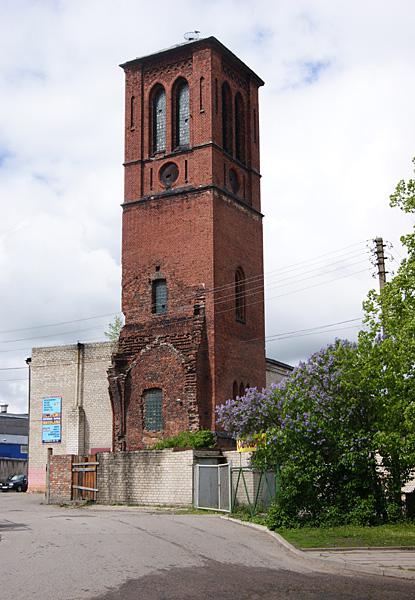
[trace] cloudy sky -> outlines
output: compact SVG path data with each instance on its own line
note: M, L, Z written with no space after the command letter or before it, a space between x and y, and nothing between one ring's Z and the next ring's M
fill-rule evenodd
M149 2L131 0L0 0L0 193L2 212L0 223L0 402L7 402L11 411L26 410L27 392L25 361L33 346L104 339L104 330L120 307L120 224L123 195L123 73L118 63L182 42L185 31L200 29L202 36L215 35L267 82L261 90L261 142L266 282L267 356L294 364L337 336L356 337L363 298L377 284L370 261L370 240L379 235L392 244L388 268L393 271L403 253L398 237L412 226L407 217L388 207L388 197L399 179L411 176L411 158L415 153L415 6L412 0L337 0L185 0Z

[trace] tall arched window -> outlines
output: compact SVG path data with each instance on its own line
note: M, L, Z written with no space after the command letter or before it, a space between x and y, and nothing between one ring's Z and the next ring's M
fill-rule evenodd
M222 143L224 150L232 154L233 144L233 131L232 98L231 91L228 83L226 81L222 86L222 139L223 143Z
M245 145L246 147L245 138L245 114L244 103L241 95L238 91L235 98L235 136L236 154L236 158L245 164Z
M239 267L235 273L235 316L237 321L244 323L246 318L245 309L246 304L245 291L245 276L243 270Z
M166 96L164 88L158 84L152 92L151 101L151 133L152 137L151 142L152 152L154 153L166 150Z
M183 79L179 79L176 83L173 90L173 112L174 116L173 125L174 129L173 134L173 147L181 147L188 146L190 141L190 114L189 91L189 87L187 81Z

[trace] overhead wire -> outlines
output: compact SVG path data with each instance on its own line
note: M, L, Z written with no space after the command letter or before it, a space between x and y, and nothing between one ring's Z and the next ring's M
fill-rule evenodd
M246 288L240 292L239 296L244 296L246 297L260 293L265 289L272 289L276 287L286 287L291 285L295 285L298 281L294 281L291 283L281 284L281 281L284 281L284 277L275 282L270 285L259 285L254 288ZM336 267L335 269L324 271L318 274L313 273L307 276L301 276L302 281L319 277L359 264L367 261L367 259L365 258L351 263L347 263L343 266ZM237 294L233 293L229 295L220 298L213 303L216 305L221 304L228 301L229 299L233 299L239 295ZM336 261L339 262L344 262L342 261Z
M121 312L117 312L113 313L108 313L103 315L99 315L93 316L67 321L58 322L47 324L15 329L5 330L0 331L0 334L17 332L35 329L45 328L50 327L68 324L74 323L96 319L101 318L106 318L117 315L121 314Z
M308 286L303 287L292 291L277 295L267 299L268 301L303 291L331 283L338 280L353 276L354 275L369 271L369 269L367 268L361 270L346 274L339 277L333 278L329 280L321 282ZM234 306L217 312L216 315L235 310ZM254 302L246 303L245 307L257 304L263 300L261 299Z
M310 274L307 278L302 272L290 276L280 277L276 283L268 280L265 287L271 289L277 285L283 287L288 287L298 282L284 283L284 281L293 280L300 277L302 281L312 278L320 277L349 267L364 261L359 261L347 264L347 262L357 254L360 254L360 250L355 249L345 253L340 257L332 257L338 259L328 264L309 268L311 264L321 262L322 257L338 254L344 250L366 242L358 242L345 247L325 253L317 257L289 265L280 269L276 269L267 273L268 277L271 273L287 273L291 271L306 270ZM122 314L117 312L64 321L11 330L5 330L0 333L23 331L57 326L63 324L77 323ZM77 334L89 331L95 331L102 328L97 325L96 327L86 328L38 336L34 336L0 341L0 343L11 343L19 341L51 338L66 335ZM363 269L311 285L289 291L267 299L267 301L331 283L340 279L346 278L367 271ZM0 353L15 352L30 352L32 348L15 348L5 350L1 348ZM205 290L205 292L211 293L235 285L234 281L228 284ZM248 288L246 297L251 297L261 292L263 288L262 284L258 287L259 292L254 288ZM214 305L223 304L227 298L220 298L214 301ZM262 278L262 274L247 279L244 281L253 281ZM228 309L217 311L217 315L234 310L233 306ZM325 271L329 266L345 264L330 271ZM323 272L311 276L311 271L317 271L323 267ZM24 369L27 367L1 368L1 370ZM257 304L263 300L247 303L246 306ZM278 341L272 337L266 341ZM84 340L88 342L96 341L96 337L92 340ZM188 307L190 305L184 305L178 308ZM233 299L234 294L228 296ZM278 339L285 339L279 335Z
M72 330L61 332L56 332L44 335L36 335L10 339L6 340L0 340L0 344L6 344L29 340L44 339L79 333L101 329L101 326L95 326L95 327ZM323 276L354 265L364 262L366 259L361 260L352 262L328 271L324 270L317 275L313 274L309 274L308 276L301 275L301 281ZM296 284L296 281L283 284L284 280L293 279L293 275L286 278L280 278L275 284L265 286L267 288L271 289L278 285L278 287L285 287ZM252 296L260 294L265 289L262 284L256 288L254 288L245 290L244 297L248 298ZM233 293L224 297L220 297L212 302L215 307L234 299L235 295ZM86 320L91 320L96 318L100 318L120 313L112 313L109 315L103 315L75 320L70 322L80 322ZM190 308L188 303L174 308L176 311ZM328 264L327 266L344 263L346 259L340 259ZM274 297L271 299L292 293L296 293L302 290L300 289ZM34 329L35 327L31 328L22 328L22 330L30 329ZM216 314L220 314L226 311L220 311ZM312 271L316 271L315 267ZM251 304L253 303L248 303L247 306ZM47 326L53 326L51 324ZM35 328L40 328L40 326ZM344 275L348 276L349 274ZM305 289L309 288L301 288ZM229 310L233 309L225 309Z
M274 299L280 297L303 291L309 289L323 285L331 283L340 279L346 278L355 274L367 271L367 268L362 270L353 272L354 273L349 273L339 277L330 279L330 280L318 283L311 286L306 286L290 292L287 292L271 298L269 299ZM29 348L18 348L16 349L0 350L1 353L10 352L29 352L32 350ZM96 327L87 329L65 332L64 331L64 335L68 335L72 333L80 333L84 331L93 331L97 329ZM277 339L287 339L284 337L280 336L274 339L274 336L268 336L266 339L267 342L273 341L277 341ZM221 311L220 310L217 314L234 310L234 306L232 308ZM42 337L53 337L59 335L57 331L55 334L46 336L39 336ZM259 302L252 302L247 305L253 305ZM315 332L318 333L327 333L328 331L322 332ZM18 367L22 369L27 367ZM299 333L296 337L300 337ZM84 340L89 342L92 340ZM327 325L328 328L332 325ZM31 339L36 339L34 338L28 338ZM96 339L94 337L94 342Z
M366 243L368 240L363 240L338 249L333 250L311 258L267 272L265 275L267 277L274 273L278 273L283 274L288 271L304 269L304 265L320 262L323 257L339 253L346 249ZM91 320L110 317L123 314L119 311L117 312L109 313L70 320L31 326L27 327L4 330L0 330L0 334L17 332L52 327ZM213 293L235 285L234 280L229 283L214 287L205 289L203 293ZM262 273L251 277L245 278L245 284L255 280L262 279L264 276ZM356 253L360 253L360 250L355 249L343 254L345 256ZM23 338L26 339L35 339L33 338ZM283 277L283 280L288 279ZM335 262L342 262L342 260ZM320 267L316 267L314 270Z
M316 335L341 331L350 329L360 327L360 325L351 325L345 327L327 330L317 331L299 334L298 335L288 336L278 338L271 340L266 341L266 343L271 343L280 341L288 339L293 339L312 335Z

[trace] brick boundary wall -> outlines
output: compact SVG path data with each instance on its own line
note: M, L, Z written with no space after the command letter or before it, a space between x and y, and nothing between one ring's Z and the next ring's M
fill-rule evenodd
M193 450L177 451L166 449L159 451L140 451L109 453L100 453L96 456L99 463L97 473L97 503L104 504L127 504L160 505L191 506L193 502L193 474L194 454Z
M72 498L72 469L73 455L53 455L50 457L49 470L49 502L55 504L71 502Z
M117 504L192 506L194 497L193 467L200 459L197 451L189 450L178 451L170 449L158 450L145 450L126 452L105 452L97 454L97 503L105 505ZM51 455L50 460L50 503L67 503L72 501L72 465L75 455ZM249 466L250 460L250 453L240 455L234 451L224 451L223 455L232 467ZM251 503L254 499L260 476L257 472L247 472L245 476ZM248 504L244 487L241 481L238 491L237 498L238 503L244 505ZM260 504L267 494L264 481L260 491ZM235 488L236 476L235 472L232 483L233 492ZM212 453L212 460L216 458Z

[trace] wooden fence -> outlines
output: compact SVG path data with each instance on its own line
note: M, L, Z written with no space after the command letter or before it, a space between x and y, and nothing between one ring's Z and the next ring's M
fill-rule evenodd
M97 486L97 466L98 464L96 455L91 455L87 456L74 456L72 464L72 499L75 501L87 500L94 501L96 500Z

